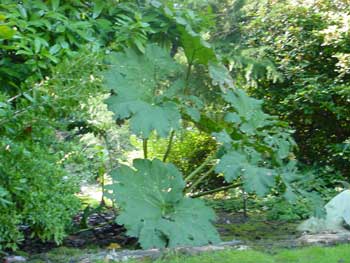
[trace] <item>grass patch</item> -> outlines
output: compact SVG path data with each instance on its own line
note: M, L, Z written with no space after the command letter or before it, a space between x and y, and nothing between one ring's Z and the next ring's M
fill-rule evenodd
M274 257L276 263L286 263L284 262L293 263L350 263L350 245L340 245L342 246L323 248L325 247L314 247L296 250L286 250L282 251L276 255Z
M198 256L184 256L168 257L161 260L155 261L155 263L350 263L350 245L341 245L334 247L312 247L300 249L296 249L282 250L273 255L252 250L240 251L227 251L212 253L208 253ZM137 263L137 261L132 261L131 263Z
M233 250L229 250L218 252L207 253L197 256L171 255L166 256L162 259L156 261L153 263L350 263L350 244L346 245L341 245L333 247L311 247L300 249L295 249L281 250L273 254L251 250L239 251ZM42 263L53 262L57 263L78 262L80 263L79 258L83 257L87 254L93 254L99 252L99 249L74 249L61 247L44 254L31 258L30 263ZM146 260L141 261L128 261L128 263L150 263L153 261ZM91 263L113 263L110 261L102 260L100 261L88 262Z
M46 263L50 262L58 263L77 262L74 260L77 260L87 254L96 253L100 251L98 248L84 249L80 249L63 247L59 247L59 248L52 249L52 250L46 253L35 255L30 258L29 263Z

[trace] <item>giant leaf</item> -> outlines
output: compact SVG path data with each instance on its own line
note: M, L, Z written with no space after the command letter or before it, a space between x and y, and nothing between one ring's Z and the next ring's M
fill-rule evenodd
M110 110L114 111L116 119L123 119L130 118L131 129L136 134L148 139L149 134L154 130L162 137L167 136L172 129L177 130L180 124L180 113L176 105L168 100L167 96L163 95L170 86L169 80L175 77L181 68L170 56L168 51L153 44L146 46L145 54L141 54L132 49L128 49L124 52L116 53L112 54L109 59L111 64L109 68L105 73L105 84L112 91L112 95L106 100Z
M258 195L263 196L268 193L271 188L275 185L275 175L274 170L262 167L260 167L253 165L249 165L247 164L244 168L243 174L244 182L244 189L248 192L256 192Z
M290 154L292 145L288 137L290 135L282 132L279 134L266 136L264 140L276 153L279 159L281 160L287 158L289 155Z
M271 124L271 116L263 112L261 105L262 105L262 101L253 98L248 96L244 91L240 89L233 90L235 91L230 90L226 92L223 96L226 101L230 103L235 112L234 113L230 112L225 116L225 120L239 125L241 131L245 133L250 135L255 134L258 129Z
M178 29L181 35L181 44L184 50L188 63L192 64L196 63L204 65L208 65L209 62L213 62L217 61L216 55L213 49L210 44L203 39L200 35L192 30L188 25L184 26L180 25Z
M233 151L223 156L217 165L215 171L219 173L223 173L225 177L226 181L231 182L236 179L241 175L243 169L246 162L246 158L243 154Z
M166 164L156 159L152 161L139 159L134 161L134 169L124 166L113 171L112 176L113 180L113 184L108 187L113 193L106 194L111 198L116 200L122 209L121 213L117 218L117 222L124 225L128 231L128 235L139 238L139 242L143 248L164 247L173 247L183 245L201 245L218 242L219 237L214 227L212 226L211 221L215 219L215 214L210 208L206 207L202 201L188 198L183 196L183 190L185 186L181 173L171 164Z
M222 90L224 91L229 88L233 88L233 80L228 69L223 65L219 63L215 63L211 61L210 61L208 66L209 74L211 78L214 85L219 85Z
M220 160L216 167L215 171L219 173L223 173L225 177L226 181L231 182L239 177L243 179L244 189L248 192L255 192L259 195L265 195L274 184L275 182L275 178L274 171L265 167L261 167L257 164L256 157L248 159L247 155L245 153L233 150L223 156Z
M248 96L244 91L240 89L237 89L233 91L229 91L225 94L224 95L224 99L231 104L234 109L236 110L239 115L248 119L252 116L253 116L256 111L261 110L262 101L253 98Z
M193 30L191 20L189 17L183 16L183 12L177 12L182 9L175 8L178 10L175 10L169 6L165 6L164 10L164 15L173 22L174 25L176 25L177 34L179 37L179 43L183 49L187 60L188 64L192 65L197 64L201 64L207 66L210 61L215 62L218 60L216 54L214 50L208 42L198 33ZM192 18L194 18L192 13Z

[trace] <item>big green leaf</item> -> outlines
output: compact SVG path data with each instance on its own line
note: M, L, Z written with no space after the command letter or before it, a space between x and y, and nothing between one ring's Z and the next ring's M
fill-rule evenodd
M116 199L122 210L120 215L117 218L117 223L122 224L128 229L128 235L139 238L139 242L143 248L164 247L173 247L183 245L202 245L210 243L215 243L219 241L219 237L214 227L212 226L211 221L215 219L215 213L200 200L187 198L183 196L183 191L185 184L180 173L174 165L170 164L166 164L156 159L152 161L138 159L134 161L134 168L123 166L113 171L112 176L113 180L113 184L108 187L112 192L107 194L111 199Z
M291 151L292 143L289 139L289 134L288 134L281 132L280 134L267 136L265 137L264 142L266 142L276 153L279 159L284 159L288 157Z
M271 124L272 116L264 113L261 106L263 102L248 96L244 91L240 89L233 90L235 91L230 90L225 94L223 96L226 101L230 103L235 112L230 112L225 115L225 120L239 125L240 130L245 133L251 135L255 134L258 129Z
M275 185L275 175L274 170L262 167L260 167L252 165L246 165L244 168L243 176L244 180L244 189L248 192L256 192L258 195L263 196L269 192L271 188Z
M176 77L181 68L170 56L168 51L153 44L146 46L145 53L141 54L132 49L127 49L125 52L115 53L110 56L110 67L105 74L105 82L107 87L112 91L112 95L107 101L110 110L114 111L116 119L123 119L130 118L131 130L136 134L146 139L154 129L161 137L166 137L172 129L179 129L181 116L176 104L170 102L168 97L164 95L171 84L171 79Z
M231 104L233 108L237 111L238 115L247 119L251 118L254 115L256 111L261 110L262 101L253 98L248 96L245 91L244 91L240 89L237 89L233 91L229 91L225 94L224 95L224 99Z
M268 168L260 167L256 162L256 157L249 159L245 153L240 152L232 150L223 156L217 165L215 170L219 173L223 173L225 177L226 181L231 182L241 176L243 181L244 187L247 192L255 192L259 195L263 196L268 192L270 188L274 186L275 182L275 174L273 170Z
M220 161L216 167L215 171L219 173L223 173L227 181L230 182L238 178L241 174L244 166L247 161L246 162L246 158L243 154L236 152L233 151L223 156Z
M233 88L233 80L228 69L223 65L219 63L209 62L208 71L209 69L209 74L211 78L214 85L219 85L222 90L224 91L228 88Z
M208 65L209 62L216 62L217 60L214 50L209 43L204 40L199 34L194 32L189 26L178 26L178 29L181 35L181 44L184 50L188 63L192 64L196 63L204 65Z

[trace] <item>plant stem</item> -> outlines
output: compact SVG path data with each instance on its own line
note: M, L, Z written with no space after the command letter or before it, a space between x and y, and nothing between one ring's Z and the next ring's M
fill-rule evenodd
M243 188L242 190L243 206L243 213L244 219L248 219L247 207L248 195L244 190Z
M175 132L173 129L170 135L169 142L165 153L163 158L163 162L167 162L166 161L169 155L171 150L174 137L175 133Z
M191 173L185 178L185 182L187 183L188 182L196 176L213 158L214 160L215 155L213 156L211 156L207 158L204 162Z
M106 146L106 148L108 155L109 166L107 170L109 174L113 169L113 161L111 153L110 144L108 138L107 132L104 132L102 135L103 138ZM104 198L105 192L105 179L104 172L101 177L102 180L101 181L102 193L101 206L104 206L105 204Z
M7 103L9 103L13 101L22 96L23 96L24 92L21 93L16 95L12 97L7 100ZM25 92L28 92L26 93L33 91L33 88L31 88Z
M148 139L143 139L143 147L144 159L147 159L148 157Z
M193 64L196 51L194 50L193 54L192 55L191 59L188 63L188 64L185 80L185 86L184 93L187 94L188 92L189 81L191 74L191 72Z
M228 190L229 189L235 188L240 186L240 184L234 184L227 186L218 188L211 190L207 191L192 195L189 196L192 198L196 198L212 194L219 192Z
M187 191L186 189L186 192L190 192L195 189L195 187L211 174L211 172L215 169L215 165L213 165L206 173L195 181Z
M186 81L186 83L187 85L191 74L192 67L193 65L191 61L188 65L188 66L185 79Z

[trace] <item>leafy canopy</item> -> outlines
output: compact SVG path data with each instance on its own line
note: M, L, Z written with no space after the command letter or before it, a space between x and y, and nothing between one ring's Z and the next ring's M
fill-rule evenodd
M162 137L167 137L171 130L178 130L181 125L182 114L185 114L195 121L200 121L200 110L204 108L204 103L199 97L194 94L189 94L189 78L186 74L186 71L192 69L189 65L187 70L184 66L179 64L170 56L170 52L166 49L153 44L148 44L145 48L144 54L140 53L133 49L127 49L123 52L114 53L109 56L109 69L104 73L106 87L113 92L106 102L110 110L114 112L116 119L130 119L131 132L145 139L149 137L152 131L156 131L157 134ZM213 81L223 86L227 84L230 79L227 75L224 67L217 63L212 65L213 71L215 66L215 73L213 73ZM224 76L223 80L219 77Z
M227 103L227 110L224 119L228 123L228 128L218 133L213 134L222 146L221 151L222 155L215 169L216 172L224 174L226 181L231 182L241 177L244 189L248 192L254 192L262 196L268 193L271 188L275 186L276 180L278 175L282 174L281 178L283 182L291 192L288 182L293 175L284 172L280 173L279 169L285 166L289 161L290 154L294 145L289 133L276 118L263 112L262 107L262 101L250 97L242 90L237 89L233 91L228 91L222 95Z
M295 188L292 171L285 172L285 167L293 156L291 152L294 146L287 125L262 110L262 101L251 98L243 90L235 89L229 72L219 61L214 50L194 31L190 23L165 8L162 14L176 25L171 31L176 37L173 41L171 50L149 43L139 52L129 48L125 52L113 53L110 57L110 67L105 73L105 84L112 91L107 103L117 119L129 119L132 132L144 139L148 139L153 130L162 137L168 136L170 132L180 128L180 124L192 121L195 126L209 134L215 131L218 144L222 144L217 156L220 160L215 168L216 173L223 173L227 182L231 183L240 178L246 191L264 195L278 183L282 185L286 197L294 197ZM122 166L113 172L113 183L110 187L109 197L116 200L123 209L116 222L125 225L130 236L138 237L143 248L202 244L217 241L217 235L210 222L214 217L213 213L200 202L183 197L185 185L178 170L172 165L163 163L158 160L135 160L133 168ZM199 183L205 179L206 174L200 175L193 172L187 179L190 187ZM182 48L188 64L180 65L172 56L178 53L178 47ZM147 153L147 140L142 144ZM171 133L169 149L175 133Z

